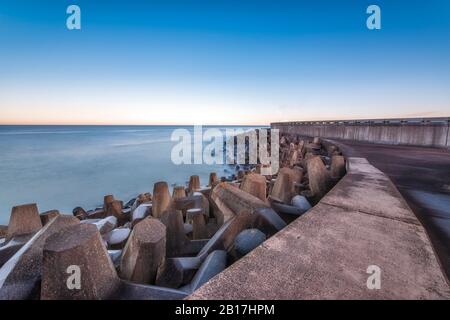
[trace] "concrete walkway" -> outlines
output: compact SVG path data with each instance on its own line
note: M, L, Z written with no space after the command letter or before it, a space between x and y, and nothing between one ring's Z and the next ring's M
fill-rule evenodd
M332 141L337 144L346 156L366 157L370 163L382 171L391 179L425 228L438 255L439 260L448 280L450 276L450 150L444 149L408 146L400 146L376 144L348 141Z
M424 229L387 176L362 158L349 158L348 163L348 173L322 200L319 204L243 258L215 277L189 297L189 299L450 299L450 291ZM381 269L381 289L368 289L367 284L368 279L367 268L375 265Z

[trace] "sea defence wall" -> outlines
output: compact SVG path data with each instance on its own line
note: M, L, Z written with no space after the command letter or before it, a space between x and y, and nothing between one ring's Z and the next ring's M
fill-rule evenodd
M282 122L272 123L271 127L275 129L280 129L280 133L287 133L313 137L317 136L323 138L364 141L368 142L390 144L411 145L450 148L450 118L414 118L410 119L398 119L352 120L318 121Z
M434 253L426 232L389 178L382 172L374 167L364 158L347 158L347 173L329 193L313 208L286 227L243 258L215 277L191 295L187 299L450 299L450 290ZM380 277L379 289L368 286L370 272L379 267Z

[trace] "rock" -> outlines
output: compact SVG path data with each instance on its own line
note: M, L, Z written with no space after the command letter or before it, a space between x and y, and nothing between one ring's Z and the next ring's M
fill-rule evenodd
M146 218L135 226L127 243L123 251L120 270L122 278L133 282L144 283L154 283L156 278L158 268L164 262L166 249L166 228L161 222L156 219L150 218Z
M227 262L227 255L226 251L221 250L217 250L210 253L197 272L189 285L181 288L180 290L190 293L195 291L212 278L218 274L226 268Z
M113 230L105 236L105 241L106 239L109 248L113 250L116 250L121 249L124 247L131 232L131 229L127 228L118 228Z
M184 186L175 186L173 189L172 200L173 200L186 197L186 191Z
M143 203L133 211L132 216L132 226L136 225L139 222L148 216L151 215L152 211L152 203Z
M106 214L104 210L102 208L92 211L88 212L86 216L87 219L101 219L105 218Z
M153 198L153 202L152 213L153 217L158 218L160 218L163 212L168 208L171 201L171 195L170 197L168 186L166 182L160 182L154 183Z
M248 229L243 231L238 234L234 241L234 250L238 259L244 256L264 242L267 239L264 233L257 229Z
M319 137L314 137L313 140L313 144L320 145L321 143L321 141Z
M166 257L173 257L179 255L184 252L184 248L190 240L186 236L182 213L178 210L170 209L165 211L161 217L160 221L165 225L166 229Z
M7 233L7 240L17 236L34 233L38 231L42 228L42 224L36 204L28 204L26 205L16 206L12 208L12 210L9 222Z
M57 210L49 210L51 211L47 211L40 214L40 217L42 225L44 226L50 221L60 215L59 211Z
M181 258L170 258L166 259L164 264L159 268L156 280L156 285L171 288L179 288L180 286L188 284L192 279L202 263L201 259L197 257L183 257Z
M109 216L105 218L100 220L93 223L97 228L102 236L103 235L110 233L117 225L117 218L113 216Z
M345 159L343 156L339 155L334 155L332 156L331 165L331 176L336 179L340 179L341 178L345 175L346 171Z
M300 195L297 195L293 197L291 201L292 206L293 206L300 209L305 211L305 212L311 208L311 206L308 200L304 196Z
M244 176L240 185L240 189L251 194L256 197L262 200L262 201L266 201L266 178L263 176L259 174L253 173Z
M41 276L43 253L43 249L46 239L57 232L68 226L79 224L79 220L74 217L61 215L52 220L37 233L10 259L6 262L0 270L0 300L15 300L34 299L39 298L39 289Z
M72 210L73 216L77 217L80 220L82 220L86 218L87 214L85 210L81 207L77 207Z
M325 167L323 162L319 156L317 156L312 158L307 161L307 167L309 182L309 186L312 193L315 197L319 199L323 197L328 191L331 187L331 178L329 173Z
M270 197L273 199L287 204L290 203L293 196L296 195L295 190L295 184L300 183L303 177L303 173L301 169L297 168L293 169L287 168L283 168L279 170L278 175L272 189Z
M200 179L198 175L192 175L190 178L188 187L189 193L196 191L201 188L200 183Z
M133 206L136 202L137 198L133 198L129 200L124 206L124 208L133 208Z
M41 300L74 300L76 299L87 300L109 299L121 285L114 267L106 249L103 244L99 231L94 225L88 224L78 224L67 228L47 238L44 249L43 260L42 282L41 295ZM70 275L78 272L80 276L80 286L73 288L76 284L75 277L71 279Z
M215 186L218 182L218 178L216 172L211 172L209 176L209 179L208 186L211 187Z

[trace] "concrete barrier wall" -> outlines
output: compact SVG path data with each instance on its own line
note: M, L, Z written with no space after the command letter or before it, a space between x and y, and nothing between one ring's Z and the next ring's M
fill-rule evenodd
M347 174L316 206L241 259L216 276L191 295L187 299L450 299L450 289L443 274L424 229L389 178L363 158L347 158ZM366 284L370 274L367 270L374 267L381 271L380 288L375 290Z
M370 120L355 120L321 121L287 122L272 123L271 128L278 129L283 133L289 133L310 136L317 136L325 138L364 141L376 143L410 145L440 147L445 147L450 148L450 118L423 118L419 119L392 119Z

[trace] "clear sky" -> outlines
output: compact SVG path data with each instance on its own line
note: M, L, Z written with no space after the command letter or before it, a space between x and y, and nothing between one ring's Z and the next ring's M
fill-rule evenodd
M295 120L372 118L429 116L450 116L450 0L409 1L391 0L292 1L208 0L88 1L0 0L0 124L267 124L272 121ZM366 29L366 7L374 3L381 7L382 30ZM81 7L81 30L66 29L66 7L75 3Z

